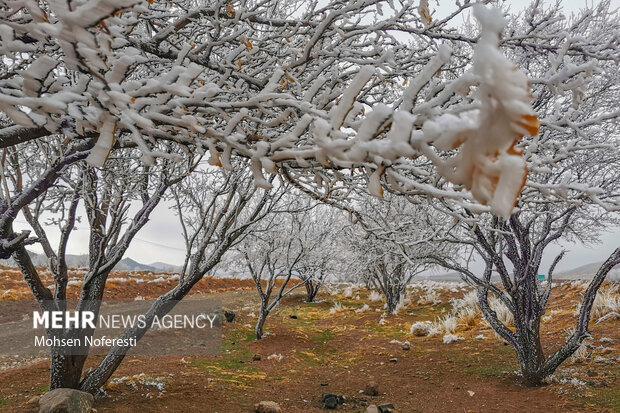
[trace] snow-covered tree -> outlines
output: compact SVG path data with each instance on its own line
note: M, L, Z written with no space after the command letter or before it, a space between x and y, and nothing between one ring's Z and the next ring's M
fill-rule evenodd
M434 234L440 232L441 224L426 203L416 205L404 197L390 194L383 199L363 198L355 214L356 224L349 226L346 231L347 246L349 251L347 272L351 277L364 280L366 284L373 287L381 293L385 299L387 312L393 313L405 298L406 288L415 276L430 267L426 260L417 258L433 253L442 256L452 246L441 246L433 241Z
M186 0L175 3L113 0L66 2L30 0L4 3L0 24L3 60L0 75L0 108L10 119L0 131L0 148L52 134L63 134L68 140L91 141L94 145L86 160L93 166L102 166L114 146L135 146L141 151L143 163L153 164L157 158L179 160L189 153L210 152L210 163L232 169L231 156L246 157L258 186L270 187L264 175L284 166L308 169L364 167L370 176L370 191L379 196L383 176L405 188L416 184L429 193L461 199L466 205L475 199L504 217L511 212L525 173L524 162L513 146L524 135L536 134L538 122L531 108L527 78L498 51L497 36L502 28L501 15L479 8L478 16L483 23L483 34L475 52L477 64L464 73L452 62L451 49L461 43L474 42L448 27L455 17L472 6L468 2L446 19L430 23L428 11L391 1L359 0L347 3L252 1L203 3ZM432 177L409 162L423 156L435 166L434 172L458 186L437 193ZM162 141L181 143L180 149L171 153L162 149ZM448 149L456 154L447 158L440 155Z
M476 6L475 14L482 28L479 38L465 30L449 28L451 23L473 5L467 1L444 20L432 20L429 7L391 1L359 0L350 2L206 1L165 2L136 0L58 1L25 0L0 2L0 146L6 156L28 146L55 140L56 150L47 152L39 176L18 186L2 176L0 208L0 257L14 256L37 299L47 297L26 259L25 245L39 241L27 233L15 234L12 227L17 214L47 191L68 173L69 166L84 160L89 166L83 198L92 228L90 264L96 264L85 284L96 297L107 270L111 269L166 189L151 181L165 182L165 171L191 169L197 157L208 154L210 163L240 176L252 175L254 184L265 189L272 188L271 175L278 173L299 187L345 198L350 184L365 181L372 195L381 196L385 187L395 192L449 199L451 207L509 217L524 183L537 191L610 205L616 201L580 184L588 177L577 174L579 180L563 175L560 182L536 183L530 177L561 161L565 155L605 146L603 142L583 144L583 135L605 137L618 111L606 111L614 101L587 91L593 81L601 91L614 91L614 80L599 76L598 65L610 65L617 53L609 34L617 30L604 6L566 28L549 13L525 15L525 27L514 21L500 40L504 22L500 12ZM258 205L246 200L255 189L245 183L223 193L224 198L251 211L241 224L232 210L216 206L216 215L234 220L224 232L202 233L188 244L191 252L185 279L150 310L151 316L165 310L164 300L183 296L235 241L271 199L267 192L258 194ZM155 178L145 178L151 195L140 196L142 214L134 219L124 233L102 230L128 211L103 208L100 180L121 170L120 154L131 153L131 170L158 171ZM122 361L127 349L115 348L79 386L94 392ZM550 133L537 135L538 123L527 77L509 58L529 68L537 104L554 101L543 124ZM565 106L585 104L596 107L595 111L572 110L568 117ZM565 148L554 144L557 135L574 137ZM534 136L522 152L521 137ZM556 30L549 37L538 35L543 29ZM606 175L604 168L590 174ZM537 164L536 153L545 154Z
M344 267L343 262L343 256L346 252L346 240L343 239L345 227L348 223L347 216L336 208L322 204L316 204L310 209L298 214L296 218L303 225L298 236L298 245L303 251L296 269L296 276L303 281L306 292L306 302L313 302L320 289L329 278L334 279L340 275Z
M333 254L329 249L330 245L323 245L331 229L327 227L310 229L308 225L313 223L312 215L316 213L315 208L322 208L293 192L284 196L276 207L272 209L269 216L252 226L247 235L236 248L235 260L238 267L250 275L255 284L260 303L255 331L257 340L264 336L264 325L267 318L281 300L298 288L311 282L315 296L325 275L321 272L328 268L326 263L320 261L320 254ZM327 224L316 217L315 226ZM282 194L287 188L282 186L279 190ZM313 235L320 235L316 239Z
M276 221L276 217L272 217L267 223L272 229L277 231L278 235L273 233L264 237L249 237L248 242L241 247L241 253L245 262L246 268L255 284L260 300L259 313L255 328L256 339L262 339L264 332L264 324L269 314L282 298L291 293L296 288L302 284L295 281L293 288L287 288L299 259L300 253L292 248L292 244L296 241L292 238L280 237L279 233L286 231L282 226L273 227ZM279 280L281 285L276 285Z
M48 266L54 281L53 290L45 286L26 248L26 241L12 246L14 258L34 296L44 310L71 310L67 306L68 269L66 253L78 216L80 205L85 211L89 229L89 255L87 271L82 282L76 310L98 313L108 276L114 267L123 257L133 238L147 222L154 208L158 205L167 189L185 176L187 171L168 161L156 166L145 166L135 149L117 150L105 169L98 170L83 162L74 162L86 158L88 151L73 152L72 145L65 147L52 138L45 142L28 143L17 152L13 147L5 150L4 176L5 180L5 198L9 211L17 206L24 195L30 196L21 207L21 211L34 231L48 261ZM51 347L50 388L64 387L78 388L82 379L82 371L87 355L87 349L69 355L59 347ZM61 234L57 246L53 246L45 226L49 223L56 224ZM70 336L92 335L92 330L73 328L59 332ZM19 209L5 221L4 231L12 232L12 222ZM69 158L73 163L62 163ZM59 333L48 330L48 334Z
M126 338L134 337L138 340L146 333L154 317L160 317L168 313L176 302L183 299L191 290L193 286L212 270L219 263L226 252L243 240L248 229L260 222L277 204L283 193L256 188L247 169L239 168L239 173L229 173L222 170L214 171L200 169L184 180L182 188L175 193L187 207L180 216L188 230L188 237L191 241L187 246L189 253L188 264L178 283L168 291L157 298L145 315L146 325L137 324L125 330L119 337ZM98 366L86 374L79 387L83 391L96 392L110 377L125 357L131 347L117 345L111 349Z
M549 246L560 241L596 242L600 233L606 226L618 224L620 205L620 190L619 113L617 33L619 29L617 12L611 10L609 2L603 2L569 19L562 17L559 3L546 8L541 2L536 2L520 16L514 17L504 42L508 45L512 59L525 68L533 83L534 107L542 125L537 136L523 140L516 150L523 153L529 170L515 213L506 218L482 214L442 201L442 209L458 222L459 229L442 235L444 241L469 245L486 267L482 274L473 273L462 261L429 255L433 261L463 274L470 283L478 288L479 304L486 319L500 336L514 347L526 385L538 385L579 348L583 340L589 336L588 325L593 301L608 272L620 262L620 248L613 251L590 283L584 295L574 332L561 347L547 355L542 341L541 320L550 297L554 269L565 253L557 255L547 271L540 266ZM502 323L489 304L490 296L499 298L514 316L514 329ZM540 273L547 273L548 280L544 284L537 278ZM500 276L498 280L491 278L494 273Z

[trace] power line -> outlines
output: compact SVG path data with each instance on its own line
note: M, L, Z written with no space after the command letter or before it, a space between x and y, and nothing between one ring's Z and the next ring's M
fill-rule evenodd
M164 248L172 249L185 252L187 250L183 248L174 247L158 243L134 237L135 240L143 242L149 244L157 246Z

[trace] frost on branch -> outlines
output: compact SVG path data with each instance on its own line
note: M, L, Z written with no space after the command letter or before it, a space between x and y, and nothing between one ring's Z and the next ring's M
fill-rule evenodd
M480 203L490 205L492 213L505 217L510 215L527 177L527 168L520 149L515 146L523 136L535 136L538 132L539 122L530 104L532 98L527 77L502 54L498 47L498 40L505 21L500 10L477 5L473 10L482 27L481 37L475 49L473 71L479 82L476 98L481 109L458 116L447 114L424 125L425 132L430 136L438 136L434 146L446 150L460 148L459 153L439 168L452 183L464 185ZM442 136L437 135L441 130Z
M432 21L431 12L430 14L429 4L428 0L420 0L419 6L418 7L418 11L420 15L425 26L428 26Z
M357 124L350 116L356 97L372 77L373 71L364 67L344 92L339 102L330 113L331 125L322 119L314 121L314 142L322 148L318 159L324 166L333 165L348 167L358 165L370 158L375 166L369 177L369 190L373 195L382 196L381 179L389 166L395 169L402 168L403 158L415 159L421 152L435 164L438 173L449 181L470 190L474 199L484 205L489 205L491 213L505 217L511 214L517 198L526 181L527 169L521 150L515 146L523 136L536 136L540 122L530 104L532 98L527 77L503 56L497 45L504 21L501 11L478 6L474 12L482 27L482 35L475 49L473 70L455 81L450 86L456 93L456 88L478 86L471 94L473 102L458 114L446 113L428 117L427 105L414 106L412 102L423 87L450 58L450 48L442 45L437 53L412 81L404 93L402 105L398 111L378 102ZM446 159L435 151L458 151L455 155ZM419 121L414 114L427 118L420 130L415 127ZM356 133L347 139L347 133L340 127L356 129ZM397 182L400 176L390 174ZM389 127L389 131L384 136L383 131Z
M381 197L385 184L402 191L412 191L491 206L477 209L509 215L525 177L525 168L515 144L523 134L536 134L536 119L530 107L527 81L499 52L496 39L501 29L501 17L482 8L476 12L483 28L473 71L463 73L456 65L450 65L452 51L459 45L438 21L431 24L428 2L404 3L398 11L371 24L361 22L377 2L364 0L342 7L335 1L328 19L311 7L297 19L284 20L272 17L277 2L236 9L232 19L221 3L169 3L109 0L67 3L56 1L40 4L32 0L10 2L0 16L1 49L6 56L0 77L0 108L13 124L36 131L20 132L24 140L50 133L66 133L72 137L99 137L87 161L92 165L103 165L114 145L138 147L145 163L153 164L157 158L178 159L189 154L210 152L211 164L230 168L233 156L249 159L256 185L267 189L270 185L263 175L279 171L282 165L310 171L316 177L328 169L336 177L341 169L364 170L372 193ZM412 31L414 44L397 43L390 31ZM432 36L409 25L421 15ZM437 175L456 185L446 189L437 189ZM2 139L9 131L1 131L0 144L8 145L19 137ZM428 47L428 36L442 41L435 47ZM62 124L75 124L75 130L64 130ZM417 168L418 159L429 167Z
M90 152L90 153L86 160L91 166L102 167L107 159L115 140L116 123L113 119L109 118L103 122L103 125L100 130L100 135L95 145Z

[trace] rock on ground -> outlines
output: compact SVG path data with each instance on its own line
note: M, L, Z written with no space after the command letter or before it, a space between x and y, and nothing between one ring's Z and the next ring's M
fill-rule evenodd
M39 400L39 413L87 413L91 411L94 400L93 396L89 393L67 388L60 388L51 391L41 396Z
M344 402L344 397L340 395L337 395L329 393L324 393L322 396L321 401L323 404L323 408L331 410L335 409L339 406L337 405L342 405Z
M39 403L40 397L41 396L36 395L29 399L27 402L28 405L34 405Z
M397 413L397 412L394 407L391 403L388 403L380 405L379 404L378 409L379 413Z
M261 402L255 405L255 412L258 413L282 413L282 410L279 405L275 402L271 401L261 401Z
M233 311L227 310L225 311L224 312L224 316L226 320L226 321L230 323L234 321L236 315Z
M368 383L364 391L364 395L365 394L372 397L379 395L378 386L375 381Z

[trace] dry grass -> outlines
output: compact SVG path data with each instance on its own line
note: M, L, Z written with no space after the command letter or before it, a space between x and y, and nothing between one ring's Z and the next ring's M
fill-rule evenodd
M514 326L514 316L505 304L499 299L493 297L489 299L489 305L492 310L496 313L498 320L507 326Z
M440 304L443 302L442 301L439 294L437 290L431 289L430 289L423 295L418 299L417 304L420 305L433 305Z
M378 291L374 290L370 293L369 297L369 300L373 302L382 300L382 296Z
M595 298L592 309L591 315L592 319L597 320L610 315L615 315L616 318L620 318L620 286L616 284L610 286L604 290L600 290ZM578 313L580 308L580 304L577 308L576 313Z

